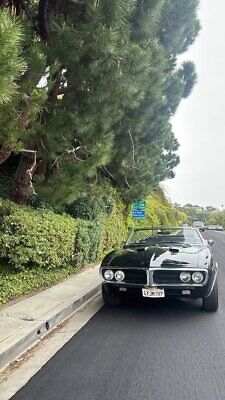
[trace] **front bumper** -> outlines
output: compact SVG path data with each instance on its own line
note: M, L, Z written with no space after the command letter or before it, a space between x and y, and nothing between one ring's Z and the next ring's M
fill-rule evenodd
M170 285L164 284L155 284L154 282L148 281L146 285L142 284L128 283L123 282L121 283L117 282L113 282L103 281L103 284L107 291L119 291L123 292L134 293L138 295L142 295L142 288L156 288L165 289L165 298L193 298L191 299L206 298L211 294L216 280L218 268L217 263L213 269L209 270L207 275L207 279L204 285L182 284L168 284ZM185 291L189 291L188 293Z

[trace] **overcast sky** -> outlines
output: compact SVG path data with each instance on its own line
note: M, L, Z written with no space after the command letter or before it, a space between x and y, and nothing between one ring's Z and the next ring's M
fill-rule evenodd
M174 132L180 144L179 153L181 160L180 165L175 169L176 175L175 179L165 182L164 186L167 193L172 200L181 204L191 203L205 206L210 205L218 207L225 204L225 88L225 25L224 21L225 9L225 0L201 0L201 5L199 11L202 29L197 40L184 57L195 62L198 74L198 82L189 98L183 101L179 108L173 121Z

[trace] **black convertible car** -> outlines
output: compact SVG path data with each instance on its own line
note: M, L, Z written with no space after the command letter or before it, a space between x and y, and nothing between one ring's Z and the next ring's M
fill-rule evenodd
M100 271L103 279L102 290L103 300L106 305L114 306L119 305L123 293L132 291L144 297L151 298L186 298L195 299L202 298L203 310L216 311L218 307L218 294L217 277L218 265L214 261L213 256L210 249L213 244L213 240L208 241L204 239L198 229L186 227L184 228L143 228L133 230L127 241L121 250L114 250L105 257L101 264Z

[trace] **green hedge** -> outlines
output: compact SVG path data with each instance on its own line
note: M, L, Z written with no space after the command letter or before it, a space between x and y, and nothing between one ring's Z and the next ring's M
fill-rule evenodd
M124 206L119 201L117 207L111 208L111 213L98 215L98 219L90 221L79 219L75 219L66 214L58 215L46 209L35 209L31 207L19 206L7 200L0 200L0 304L21 295L26 294L37 288L48 285L79 271L81 266L100 260L108 251L120 245L126 234L126 219L123 214Z
M77 218L73 218L67 214L57 214L47 209L35 209L31 207L19 206L9 201L5 200L0 200L0 259L4 259L15 268L25 268L29 267L55 269L71 265L78 267L102 259L105 254L112 249L120 246L122 242L127 236L127 225L145 226L148 225L152 226L181 224L187 215L180 212L161 194L155 193L148 198L147 207L147 216L145 221L133 222L130 217L131 213L127 217L124 205L119 198L114 192L113 197L114 206L106 212L90 213L86 208L81 217L87 216L88 220ZM72 210L76 209L74 204ZM93 218L97 215L96 219Z
M18 269L31 267L42 268L52 268L56 269L71 264L77 267L100 260L104 254L113 248L119 246L126 235L126 220L123 214L123 204L118 202L117 206L112 210L110 214L102 214L95 220L90 221L79 219L75 219L66 214L60 215L54 213L46 209L35 209L31 207L20 206L8 201L0 200L0 259L5 259L9 264Z
M77 273L79 269L77 269L70 265L63 268L54 269L38 268L33 268L15 269L11 266L7 265L1 266L0 264L0 305L5 303L10 300L20 296L28 294L37 289L41 287L46 287L68 277L72 274Z
M101 225L100 221L93 221L91 222L84 220L77 219L77 232L75 249L74 256L74 264L80 266L91 263L93 263L98 259L98 255L99 237L101 229Z
M77 227L76 220L66 215L58 215L46 210L36 210L29 207L14 206L11 202L0 202L0 214L2 214L0 221L0 258L4 258L15 267L20 268L30 266L53 268L71 264L73 260Z
M126 239L128 222L127 213L124 205L115 189L113 189L110 185L104 184L101 190L96 190L96 188L90 187L90 197L80 197L70 205L66 207L66 211L74 218L79 219L77 236L76 249L79 248L79 253L76 258L78 263L92 262L103 258L105 254L114 248L121 246L122 241Z
M98 247L97 256L98 259L102 259L106 253L113 249L113 248L117 248L121 246L121 244L127 237L128 228L127 227L127 217L124 216L124 207L121 202L117 201L117 206L112 213L108 215L104 214L102 215L100 220L101 222L101 228Z

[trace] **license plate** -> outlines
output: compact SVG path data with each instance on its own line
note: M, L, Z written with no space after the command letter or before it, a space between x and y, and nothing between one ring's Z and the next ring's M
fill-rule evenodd
M143 287L142 292L143 297L154 298L164 298L165 296L165 291L164 289L152 288L144 288Z

